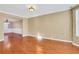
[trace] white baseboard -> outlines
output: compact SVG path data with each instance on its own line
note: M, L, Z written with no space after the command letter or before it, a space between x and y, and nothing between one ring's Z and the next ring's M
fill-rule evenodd
M76 43L72 42L73 45L77 47L79 47L79 45Z
M27 36L31 36L36 37L34 35L24 34L23 33L23 37Z
M57 39L45 37L43 37L43 38L51 40L62 41L63 42L67 42L71 43L72 41L67 40ZM36 37L36 35L31 35L27 34L29 35L23 35L23 38L25 36L29 36Z
M28 35L23 35L23 37L27 36Z
M0 42L5 40L3 39L1 39Z
M72 43L72 41L60 39L50 38L44 37L47 39L58 41L65 42Z
M74 46L79 47L79 45L71 41L67 40L55 39L54 38L42 37L46 39L59 41L63 42L72 43ZM23 35L25 36L29 36L36 37L36 35Z

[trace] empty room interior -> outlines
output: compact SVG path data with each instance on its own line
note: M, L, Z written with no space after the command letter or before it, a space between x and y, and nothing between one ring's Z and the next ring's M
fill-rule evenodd
M75 4L0 4L0 54L79 54L79 5Z

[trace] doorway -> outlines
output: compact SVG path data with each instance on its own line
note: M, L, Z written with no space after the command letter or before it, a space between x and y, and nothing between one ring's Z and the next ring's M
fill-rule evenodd
M10 48L11 45L15 43L15 46L18 41L22 41L23 37L22 38L23 34L22 36L23 32L23 27L22 23L23 25L22 20L15 20L5 19L4 22L4 47L6 48Z

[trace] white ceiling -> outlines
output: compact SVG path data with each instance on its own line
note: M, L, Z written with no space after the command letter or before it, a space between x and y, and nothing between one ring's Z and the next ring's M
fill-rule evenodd
M28 18L37 16L42 15L48 14L60 11L66 10L71 8L72 7L76 6L77 5L69 4L36 4L35 7L36 5L36 10L33 12L29 12L27 9L28 4L0 4L0 11L3 12L11 14L14 14L20 16L27 17Z

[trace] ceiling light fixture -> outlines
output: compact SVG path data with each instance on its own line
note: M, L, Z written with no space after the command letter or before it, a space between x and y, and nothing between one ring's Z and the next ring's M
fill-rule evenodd
M36 7L33 5L29 5L28 8L29 11L31 12L35 11Z

